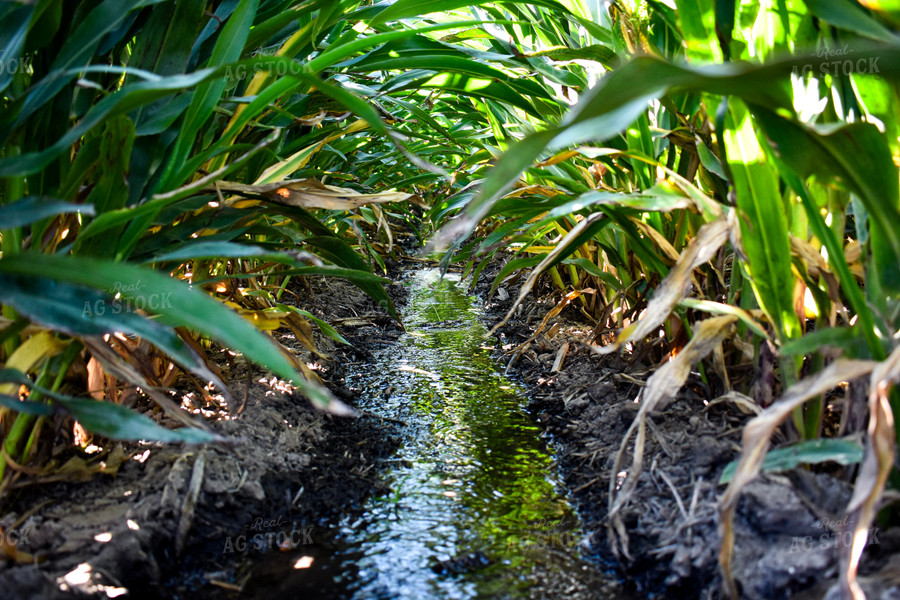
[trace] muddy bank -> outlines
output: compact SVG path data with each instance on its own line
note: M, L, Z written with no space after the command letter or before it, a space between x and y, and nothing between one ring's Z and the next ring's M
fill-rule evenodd
M68 451L57 457L61 463L75 456L96 464L105 461L105 473L83 483L49 483L10 491L2 508L2 528L16 538L18 550L37 556L40 565L22 565L0 559L0 587L3 599L91 597L184 598L234 596L248 577L252 560L277 547L288 555L314 545L337 517L357 509L364 498L383 489L376 464L395 450L396 440L391 422L362 413L358 419L338 418L314 410L304 398L277 379L239 358L218 361L235 396L232 406L211 405L187 384L175 394L215 431L229 438L229 443L203 447L124 444L94 455ZM372 348L400 332L400 327L358 289L340 280L309 279L289 287L296 304L334 324L354 346L346 347L316 333L317 347L330 357L325 360L316 358L288 337L279 338L305 361L318 364L318 373L340 399L352 404L354 397L344 384L344 369L352 363L365 363ZM402 302L402 290L392 289L393 297ZM151 411L152 407L139 402L138 411Z
M509 371L530 389L530 410L553 441L564 480L589 537L584 542L593 556L617 568L629 588L640 594L682 598L717 598L720 580L717 567L718 542L716 501L725 488L717 483L726 465L739 456L741 429L750 417L729 402L711 403L722 392L707 385L694 373L674 403L663 412L650 416L643 466L633 498L619 511L625 528L618 536L622 549L617 555L611 549L607 519L611 471L622 439L639 410L635 400L656 366L625 356L599 356L586 346L593 327L573 304L547 325L548 334L539 335L516 359ZM830 467L814 472L798 469L787 473L764 475L745 489L736 517L735 576L745 598L823 597L837 578L836 530L852 490L846 469ZM870 544L863 563L861 583L871 598L900 598L900 530L870 531ZM509 322L496 332L506 352L497 359L509 365L511 350L526 342L562 296L548 289L528 297ZM507 281L485 305L490 327L501 321L518 295L520 282ZM486 269L475 288L485 299L502 259ZM623 464L630 467L633 442ZM566 355L559 370L553 370L561 354ZM568 352L559 352L568 343Z

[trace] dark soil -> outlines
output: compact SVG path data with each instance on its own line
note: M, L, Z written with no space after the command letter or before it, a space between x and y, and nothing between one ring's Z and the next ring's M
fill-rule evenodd
M623 438L638 412L637 396L656 367L625 356L596 354L586 344L593 328L573 303L546 327L551 331L555 320L561 326L552 338L540 334L514 361L508 372L522 380L531 392L530 409L554 443L565 483L589 535L584 544L597 559L616 565L629 587L641 595L669 598L719 598L717 499L726 486L716 485L726 465L739 456L741 429L750 417L729 402L711 403L715 396L695 372L674 403L650 418L642 471L632 500L620 511L625 527L624 549L614 553L608 519L611 472ZM822 598L837 579L837 534L828 527L838 526L852 490L843 471L827 474L798 469L790 473L763 475L745 489L735 519L734 575L745 598L774 599L797 597ZM872 531L860 582L870 598L900 598L900 530ZM509 352L529 340L547 313L562 299L549 290L530 295L497 333L506 352L497 358L508 364L513 359ZM520 284L512 278L484 303L490 326L500 322L518 296ZM503 261L496 261L481 274L476 289L485 299ZM562 369L552 370L561 346L570 344ZM631 454L626 454L625 469L631 466Z

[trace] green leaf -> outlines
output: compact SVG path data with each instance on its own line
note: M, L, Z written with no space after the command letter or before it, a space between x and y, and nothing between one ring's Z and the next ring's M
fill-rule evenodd
M826 438L801 442L789 447L776 449L768 452L762 466L762 472L780 472L792 469L802 464L818 464L824 462L835 462L842 465L856 464L862 461L863 455L863 447L856 442L843 439L834 439ZM719 484L726 484L730 482L735 473L738 463L736 459L727 465L719 480Z
M721 51L717 43L715 32L715 5L711 2L700 0L679 0L676 13L677 18L687 51L688 57L705 62L719 62L721 58Z
M154 294L167 300L151 308L155 313L166 317L167 322L190 328L242 353L250 360L268 368L280 377L292 381L316 406L328 410L334 398L327 389L307 380L297 373L289 360L283 355L275 342L239 315L216 300L182 282L143 267L91 258L28 253L0 259L0 272L29 276L35 275L104 290L118 289L123 297L148 305L150 296Z
M532 134L514 145L503 155L481 187L478 194L468 206L463 216L441 230L432 241L432 247L443 248L469 235L479 221L490 212L490 208L512 185L522 172L542 153L589 141L596 143L620 134L646 110L649 102L674 89L699 91L740 97L756 105L792 110L792 101L788 80L791 73L800 68L817 68L830 59L813 55L799 55L760 65L733 63L690 68L647 56L637 58L603 77L597 85L583 95L558 126ZM853 49L856 58L878 58L881 76L900 77L900 44L886 45L857 45Z
M34 4L19 4L10 2L0 6L0 63L4 68L0 70L0 92L4 91L10 84L17 69L12 67L23 65L22 54L28 31L28 27L35 9Z
M214 442L223 440L220 436L195 428L182 428L174 430L165 429L146 416L138 414L123 406L107 402L69 397L65 400L57 399L86 430L115 440L138 441L144 440L168 443L181 442L195 444Z
M45 218L68 213L78 213L88 216L93 216L95 212L93 205L78 204L37 196L29 196L10 204L0 206L0 222L4 228L12 228L28 225Z
M138 336L148 341L205 381L211 381L220 389L226 389L225 384L211 372L201 358L172 330L132 311L136 308L152 310L169 302L169 297L162 294L150 294L141 301L132 303L91 288L57 281L33 275L25 276L4 274L0 273L0 303L14 307L19 313L44 326L74 336L100 336L110 333L121 332Z
M291 311L296 313L313 322L319 328L322 333L341 344L353 345L348 341L333 327L330 324L307 311L290 305L276 304L275 309L283 311Z
M370 22L370 26L375 26L386 22L425 15L432 13L451 11L461 8L477 6L488 3L488 0L481 0L473 2L468 2L461 0L397 0L376 15ZM526 0L520 4L530 4L550 8L563 13L569 13L562 4L548 0Z
M53 144L39 151L0 159L0 177L34 174L42 170L60 155L71 150L72 145L80 139L83 135L111 117L125 113L133 109L178 91L196 86L218 72L210 69L204 69L188 75L179 75L126 85L119 90L96 103L80 121Z
M812 14L838 28L844 29L874 40L890 42L897 42L896 36L870 16L857 4L848 0L805 0L805 4Z
M198 135L202 127L212 116L216 105L224 92L227 81L223 78L201 83L193 94L191 104L188 108L172 151L168 164L161 177L160 188L164 190L172 189L183 183L184 175L178 175L178 179L173 178L180 170L197 141ZM218 67L239 61L257 10L259 0L243 0L229 17L218 37L211 56L205 66L209 67Z
M162 0L106 0L94 9L80 22L74 32L67 36L61 49L55 53L56 57L50 68L50 72L30 91L20 111L17 115L13 127L21 124L77 76L77 67L87 65L103 40L109 34L117 30L132 11L161 2Z
M44 416L53 414L54 408L49 405L25 401L23 402L12 396L0 393L0 405L20 413L35 416ZM1 377L0 381L4 381Z
M107 402L78 398L58 393L34 384L25 375L14 369L1 369L0 374L0 382L24 385L52 399L69 412L83 426L90 431L116 440L198 443L205 443L223 441L221 436L195 428L183 428L175 430L165 429L147 417L136 413L123 406ZM0 395L0 404L22 413L34 415L50 415L57 409L50 405L19 401L11 396Z
M750 108L768 138L776 156L804 179L815 174L824 181L835 181L858 195L871 217L869 221L872 243L874 267L884 291L895 297L900 295L900 234L900 185L890 149L884 136L875 125L862 122L815 128L781 117L767 108L755 106Z
M768 161L757 139L749 112L739 100L732 99L730 103L727 129L724 135L728 155L727 159L732 176L738 205L743 214L739 220L743 247L748 260L746 264L757 300L774 324L780 341L784 342L800 335L800 324L793 305L794 278L791 268L791 250L785 208L780 194L778 172Z
M472 76L458 72L444 72L436 74L425 74L409 81L393 90L398 91L410 89L433 88L461 95L482 99L492 99L519 108L538 119L542 119L544 114L529 98L513 88L520 87L490 77L482 76Z
M849 356L856 357L863 355L862 351L865 339L859 335L858 327L825 327L806 334L783 345L779 354L786 356L803 356L821 351L825 347L839 348L847 352Z
M193 44L203 20L203 14L207 3L203 0L184 0L173 3L172 10L153 10L141 33L135 40L132 60L135 67L163 76L186 72ZM144 134L153 129L153 120L165 119L169 124L188 107L191 98L187 96L177 103L160 101L151 106L143 107L134 113L134 121L137 131Z
M169 250L146 260L145 263L157 263L169 261L176 261L183 262L194 259L237 258L249 258L254 257L289 264L297 263L297 259L289 253L275 252L259 246L223 241L192 241L181 244L178 248Z

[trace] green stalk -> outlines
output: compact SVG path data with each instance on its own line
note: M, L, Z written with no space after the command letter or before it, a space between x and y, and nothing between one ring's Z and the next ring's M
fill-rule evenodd
M15 460L19 461L20 457L18 449L22 439L30 432L36 416L23 413L18 413L10 431L4 442L4 449L6 454ZM45 361L44 365L40 374L36 381L37 386L45 387L50 375L49 361ZM0 482L3 479L7 465L6 459L4 455L0 455ZM33 390L29 400L35 402L39 402L43 396L39 391Z
M59 358L59 368L57 369L56 376L50 389L54 392L58 392L71 365L83 346L79 341L72 341L65 349ZM21 455L26 460L31 454L39 437L46 417L40 415L32 428L31 432ZM32 394L32 401L38 400L43 396L37 391Z
M284 279L275 296L276 300L280 302L282 294L285 290L291 279L291 276L286 276Z
M17 254L21 251L22 235L22 231L20 227L10 229L0 230L0 248L3 256L12 256ZM3 204L10 204L22 198L25 192L24 177L7 177L5 183L5 192ZM16 146L10 146L3 157L14 157L20 155L20 149Z

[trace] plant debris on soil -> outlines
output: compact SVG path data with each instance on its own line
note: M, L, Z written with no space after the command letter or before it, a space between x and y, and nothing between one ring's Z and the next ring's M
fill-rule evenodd
M35 555L39 564L0 563L0 588L3 599L91 597L172 598L234 598L250 576L253 560L265 552L309 545L337 518L359 509L365 497L385 490L379 480L380 464L399 443L393 423L362 413L354 419L320 413L290 387L237 357L222 365L238 405L217 407L197 398L191 410L230 442L202 447L122 444L82 460L104 464L105 473L85 482L47 483L10 491L0 522L4 531L17 533L17 550ZM655 367L626 356L600 356L590 350L591 328L573 305L561 312L554 325L516 356L509 370L527 386L531 411L552 440L567 490L589 535L582 546L603 565L617 567L627 588L645 597L718 598L718 481L725 466L739 455L741 429L749 417L732 403L718 401L699 377L692 376L671 405L648 421L649 434L634 497L619 512L624 527L612 544L607 519L612 468L622 440L639 409L635 399ZM836 531L851 491L845 469L795 471L762 476L745 490L736 518L735 574L745 598L833 597L837 570ZM356 288L343 281L310 278L291 285L299 305L331 323L353 344L349 348L316 333L317 346L329 359L315 358L298 343L294 351L305 361L318 364L318 373L340 399L353 406L353 394L342 385L346 366L364 366L373 348L397 338L402 327ZM900 598L900 530L872 531L860 582L870 598ZM527 341L559 297L534 293L498 331L500 346L508 351ZM490 283L502 265L496 262L482 272L476 291L483 297L489 326L502 320L518 293L515 282L505 282L491 299L486 298ZM403 302L403 287L393 284L389 290L396 302ZM497 355L509 364L510 354Z
M627 356L599 355L591 350L592 327L572 303L525 348L546 314L560 302L560 292L531 293L497 332L510 375L518 377L530 391L530 410L552 440L567 489L589 535L586 544L593 556L617 567L627 586L642 595L685 598L719 598L717 501L725 486L717 484L727 464L739 456L742 427L751 418L732 403L720 400L695 372L667 409L650 416L642 469L632 499L618 512L624 527L615 537L608 526L610 483L616 454L639 409L638 394L658 366ZM843 512L853 491L845 468L817 472L799 468L789 472L762 475L744 490L735 522L734 574L744 598L764 599L836 597L838 551L836 546ZM900 529L871 530L860 581L869 598L900 598ZM481 273L476 290L484 298L489 327L502 321L518 295L521 280L513 276L502 283L492 298L487 298L493 279L504 265L497 259ZM616 473L618 486L627 473ZM630 454L622 465L631 466Z

